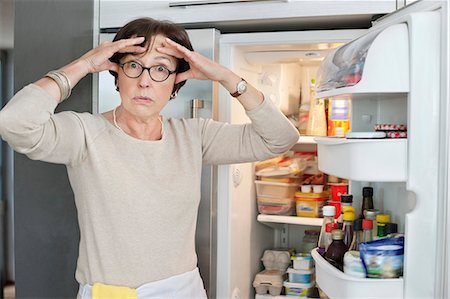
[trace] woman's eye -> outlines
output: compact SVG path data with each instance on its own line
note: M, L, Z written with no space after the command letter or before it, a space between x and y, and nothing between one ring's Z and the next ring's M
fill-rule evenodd
M156 70L159 72L165 72L167 69L163 66L156 66Z
M135 69L140 67L138 63L134 62L130 62L129 65L129 67Z

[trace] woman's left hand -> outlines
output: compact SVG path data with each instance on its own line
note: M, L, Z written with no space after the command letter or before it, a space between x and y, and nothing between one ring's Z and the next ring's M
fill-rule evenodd
M228 69L200 54L194 51L192 51L181 45L173 41L168 38L166 38L165 42L162 47L158 47L157 50L162 53L173 56L177 58L183 59L191 65L189 70L182 73L177 73L175 84L185 80L193 78L193 79L206 80L221 81L225 79L224 75Z

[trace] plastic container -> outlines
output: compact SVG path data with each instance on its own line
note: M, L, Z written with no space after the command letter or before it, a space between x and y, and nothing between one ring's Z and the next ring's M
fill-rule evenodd
M298 254L295 254L297 255L291 257L292 262L293 266L293 269L298 270L309 270L313 268L313 260L310 254L302 253Z
M371 298L379 298L402 299L404 298L403 294L404 282L403 278L389 279L377 279L359 278L347 275L331 265L315 250L312 251L312 256L315 262L316 280L317 283L324 292L331 298L346 298L357 299L370 297Z
M295 183L285 183L269 182L256 180L255 183L257 196L262 197L266 197L289 198L293 198L297 189L299 185Z
M289 282L298 283L304 283L308 284L314 282L314 271L310 269L308 270L301 270L290 268L287 269L287 270L289 281Z
M283 285L285 288L285 292L287 296L306 297L308 292L308 289L312 287L312 283L294 283L286 281L285 282L284 280Z
M328 183L330 187L331 197L331 201L336 202L340 202L341 198L341 195L346 194L347 194L348 188L348 184L346 183Z
M296 192L295 194L296 206L296 210L297 216L302 217L314 217L318 218L322 217L322 209L326 202L329 196L329 192L316 193L312 193Z
M305 230L300 249L300 252L303 253L310 254L310 251L317 247L318 245L318 241L320 233L320 230L314 229L307 229L309 230Z
M287 198L265 197L257 197L258 210L260 214L277 215L296 215L295 198Z
M282 289L284 280L286 275L284 271L276 270L265 270L261 272L257 273L253 282L253 286L257 294L262 295L268 293L273 296L277 296L281 294Z

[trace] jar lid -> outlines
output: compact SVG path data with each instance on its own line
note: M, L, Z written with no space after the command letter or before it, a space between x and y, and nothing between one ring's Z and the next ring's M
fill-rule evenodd
M386 223L390 222L390 215L388 214L378 214L376 217L376 221L379 222Z
M362 226L363 230L372 230L373 228L373 221L369 219L363 219L362 222Z
M353 195L349 194L341 194L341 202L344 203L352 203L353 201Z
M342 207L343 214L344 213L348 212L355 213L355 208L351 206L346 206Z
M362 191L363 195L363 197L373 196L373 188L371 187L363 187Z
M343 218L344 221L354 221L355 219L355 213L352 211L344 211Z
M326 216L334 216L336 211L334 206L328 206L328 205L323 207L323 215Z
M344 236L344 232L340 229L335 229L331 231L332 235L332 239L335 240L343 240Z
M378 209L366 209L368 210L364 210L364 217L371 220L375 220L376 219L376 215L378 215L380 213Z

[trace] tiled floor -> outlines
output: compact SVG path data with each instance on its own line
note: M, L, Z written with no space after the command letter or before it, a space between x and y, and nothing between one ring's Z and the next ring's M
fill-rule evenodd
M8 285L4 287L3 293L4 299L15 299L15 286L13 285Z

